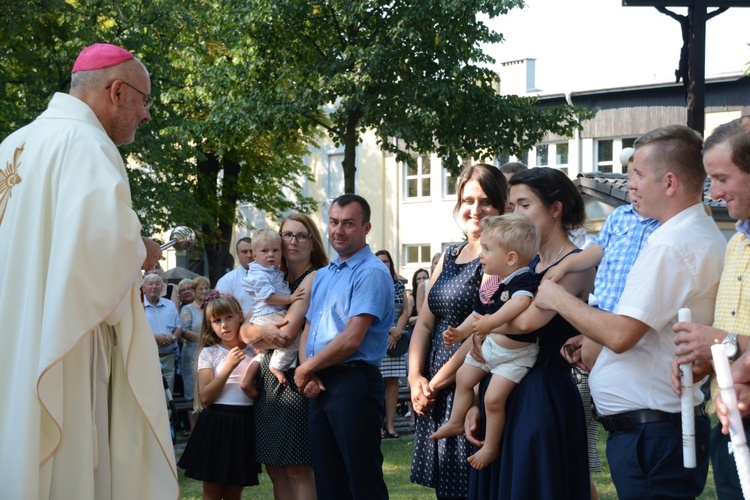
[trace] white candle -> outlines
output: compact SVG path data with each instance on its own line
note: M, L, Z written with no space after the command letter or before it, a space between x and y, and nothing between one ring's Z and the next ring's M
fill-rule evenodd
M722 400L727 407L730 426L730 436L739 477L744 498L750 499L750 456L741 417L739 411L728 359L724 344L715 344L711 348L717 382L720 389Z
M693 390L693 382L692 363L688 363L680 365L681 383L681 405L682 427L683 463L685 468L696 468L696 448L695 425ZM691 322L691 312L689 308L681 308L678 312L678 322Z

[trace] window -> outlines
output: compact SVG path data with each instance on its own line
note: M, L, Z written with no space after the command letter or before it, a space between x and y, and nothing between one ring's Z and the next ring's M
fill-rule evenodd
M632 148L636 139L637 138L623 138L622 140L622 144L621 151L626 148ZM627 173L628 171L628 165L626 164L622 166L622 173ZM618 157L619 159L619 154Z
M457 176L453 175L447 168L443 168L444 176L444 181L443 190L444 196L451 196L456 195L456 188Z
M405 198L422 198L429 197L431 193L430 177L431 171L431 161L429 156L420 156L416 158L416 166L405 164L405 177L406 183Z
M536 147L536 166L549 166L549 144L541 144Z
M547 166L557 168L566 168L568 164L568 155L569 147L567 142L562 142L556 143L541 144L536 146L536 162L534 166L540 167Z
M420 244L416 245L404 245L404 253L406 257L406 261L403 265L418 265L419 267L430 266L431 264L431 252L429 244Z
M597 171L602 172L609 173L613 172L614 161L613 160L613 142L612 138L607 140L601 140L597 141L597 146L596 150L597 154L596 159Z
M510 154L507 152L502 152L497 156L495 164L499 167L509 162L510 162Z

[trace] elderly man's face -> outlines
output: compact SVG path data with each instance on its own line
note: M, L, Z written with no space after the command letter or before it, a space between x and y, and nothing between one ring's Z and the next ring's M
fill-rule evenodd
M152 302L157 301L161 294L163 283L157 279L147 279L142 286L143 292L146 298Z

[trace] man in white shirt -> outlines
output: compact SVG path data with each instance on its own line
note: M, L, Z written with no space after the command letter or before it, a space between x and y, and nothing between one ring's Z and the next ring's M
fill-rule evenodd
M590 379L591 393L602 423L609 432L607 454L614 484L620 498L695 498L702 492L707 475L708 461L709 420L701 404L696 409L697 469L684 469L682 455L680 400L672 391L670 371L675 349L672 327L677 321L677 311L684 306L690 308L695 322L711 325L715 298L723 264L725 240L715 223L706 213L701 202L706 175L701 154L702 138L685 126L668 126L644 134L634 143L633 174L629 182L632 202L641 215L657 220L662 225L653 232L630 272L621 298L613 313L589 307L547 279L540 287L535 303L538 307L556 311L587 337L604 346L591 372ZM703 397L696 383L693 400L702 401Z
M238 240L236 246L236 251L240 265L235 269L225 274L217 283L215 289L223 293L227 293L236 297L240 303L245 316L252 311L253 302L249 295L244 289L242 284L247 272L250 263L254 261L252 250L252 241L250 237L243 237Z

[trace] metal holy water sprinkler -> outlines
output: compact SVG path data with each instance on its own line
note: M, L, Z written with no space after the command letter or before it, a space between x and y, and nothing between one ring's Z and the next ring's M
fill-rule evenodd
M161 245L160 248L162 251L172 247L179 251L187 249L193 245L195 241L195 232L190 227L184 226L178 226L170 233L170 240L166 243Z

